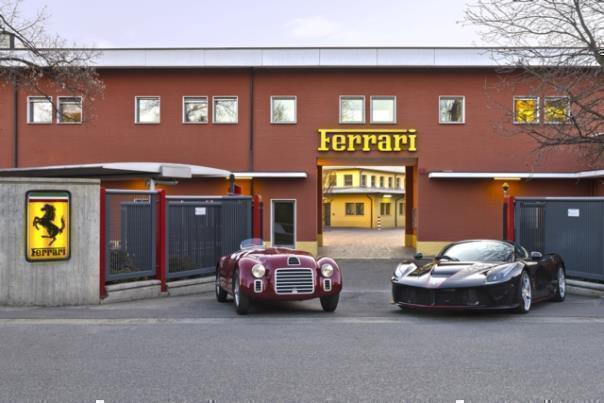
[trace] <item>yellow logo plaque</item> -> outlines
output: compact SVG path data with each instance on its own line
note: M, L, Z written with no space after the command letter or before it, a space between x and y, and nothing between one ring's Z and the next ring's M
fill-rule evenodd
M323 152L333 151L338 152L354 152L358 151L367 152L373 151L386 152L416 152L417 131L414 129L318 129L320 136L318 151Z
M70 193L66 191L29 191L26 195L26 259L31 262L43 261L66 260L70 258Z

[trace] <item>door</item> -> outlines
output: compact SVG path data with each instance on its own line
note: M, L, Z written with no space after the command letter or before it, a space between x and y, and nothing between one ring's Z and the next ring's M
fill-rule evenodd
M296 219L295 220L296 211L295 200L272 200L271 217L271 238L273 246L278 246L295 247L295 241Z
M331 225L330 221L331 213L331 203L325 203L323 204L324 208L324 226L329 226Z

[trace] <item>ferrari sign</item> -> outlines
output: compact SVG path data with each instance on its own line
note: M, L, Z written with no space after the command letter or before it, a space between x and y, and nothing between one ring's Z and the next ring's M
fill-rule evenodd
M26 257L28 261L66 260L70 258L70 193L65 191L29 191L26 195Z
M390 152L399 152L404 151L413 152L417 151L416 146L416 139L417 133L415 129L383 129L375 130L367 129L357 130L335 129L319 129L320 141L318 151L323 152L329 151L344 152L346 151L351 152L358 151L367 152L371 151Z

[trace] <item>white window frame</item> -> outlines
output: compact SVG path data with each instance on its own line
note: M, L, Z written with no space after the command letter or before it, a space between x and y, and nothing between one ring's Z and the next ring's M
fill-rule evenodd
M384 95L382 96L370 96L370 124L397 124L397 96ZM393 121L375 121L373 114L374 110L373 109L373 100L393 100Z
M31 108L31 100L34 99L43 99L50 103L51 105L51 109L55 109L54 108L53 101L52 102L53 97L37 96L28 96L27 99L27 122L28 124L37 125L51 125L53 122L53 111L51 110L51 120L48 122L36 122L32 121Z
M75 125L82 124L84 119L83 112L84 109L83 104L83 97L81 96L58 96L57 99L57 105L56 116L57 124L66 125ZM68 99L71 98L79 98L80 100L81 114L80 121L78 122L62 122L61 119L61 100L64 99Z
M366 122L366 100L364 95L340 95L339 98L339 124L365 124ZM363 103L362 114L362 121L358 122L351 122L343 121L342 118L342 100L347 98L351 98L362 99Z
M140 125L156 125L161 123L161 97L159 96L149 95L147 96L135 96L134 109L134 123ZM141 99L154 99L152 98L157 98L159 102L159 120L156 122L139 122L138 119L139 115L138 110L138 100Z
M294 202L294 245L290 245L295 249L297 242L297 231L298 227L297 220L297 199L284 199L278 198L280 199L270 199L271 204L270 223L270 242L272 246L290 246L288 245L274 245L274 241L273 237L274 233L273 231L274 217L274 208L275 202Z
M195 125L204 125L209 123L210 121L210 105L209 98L208 96L200 95L187 95L182 97L182 123L185 124L190 125L188 124ZM205 122L187 122L186 119L186 109L185 107L187 98L205 99L205 100L207 104L208 112L207 121Z
M297 96L293 95L281 95L279 96L270 96L270 123L273 124L279 125L286 124L284 125L291 124L297 124ZM273 102L275 99L280 100L278 99L285 100L293 100L294 102L294 120L291 122L275 122L273 119Z
M540 106L541 100L539 96L534 96L526 95L528 96L514 95L512 102L513 102L512 109L512 123L515 125L524 125L526 124L531 125L536 124L540 124L541 120L541 108ZM536 118L534 122L516 122L516 99L535 99L537 108L537 114Z
M543 123L549 125L566 124L570 123L571 116L571 112L570 107L571 107L570 98L569 96L557 96L554 95L550 96L544 96L543 99ZM547 121L546 119L546 115L545 111L546 107L546 101L549 99L566 99L568 108L567 113L566 120L562 121Z
M466 123L466 103L465 96L461 95L440 95L438 101L438 116L439 124L444 125L461 125ZM461 122L447 122L441 121L440 105L443 98L461 98L462 100L462 118Z
M218 95L212 97L212 123L214 124L218 124L222 125L223 124L227 125L232 124L238 124L239 122L239 103L238 96L232 95ZM224 99L227 98L234 98L237 104L237 117L236 121L232 122L217 122L216 119L216 101L220 99Z

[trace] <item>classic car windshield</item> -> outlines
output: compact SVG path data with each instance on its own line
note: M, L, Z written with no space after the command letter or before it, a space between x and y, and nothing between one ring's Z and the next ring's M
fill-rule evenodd
M258 238L251 238L245 240L241 242L240 247L240 249L244 250L247 249L253 249L264 248L264 243L262 239Z
M463 261L507 262L513 260L514 252L513 246L506 243L494 241L473 241L469 242L463 242L450 245L436 257L442 260Z

